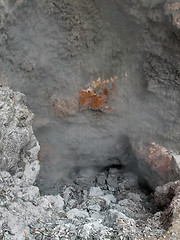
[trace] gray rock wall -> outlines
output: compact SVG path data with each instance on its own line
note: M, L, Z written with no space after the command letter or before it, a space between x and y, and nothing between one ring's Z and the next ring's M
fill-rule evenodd
M41 178L54 180L69 174L69 170L77 166L99 167L125 162L128 158L129 144L124 145L124 135L129 137L131 142L138 142L142 144L153 141L170 149L179 150L180 127L179 64L179 30L178 19L179 5L171 1L160 0L156 1L124 0L108 1L104 0L96 1L79 0L73 1L37 0L25 1L1 1L1 27L0 40L1 48L0 81L5 85L11 86L16 90L25 93L28 99L28 104L35 114L36 118L34 124L37 136L41 144ZM86 89L100 77L103 81L117 76L115 93L110 86L108 100L103 109L79 109L79 95L81 88Z

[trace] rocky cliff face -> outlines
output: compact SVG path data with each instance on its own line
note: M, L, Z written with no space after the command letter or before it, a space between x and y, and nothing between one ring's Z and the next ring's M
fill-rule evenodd
M1 196L0 213L0 238L9 239L59 238L106 239L126 238L153 239L179 239L179 181L170 183L157 189L155 193L155 202L164 212L153 213L153 200L140 189L136 174L117 169L118 165L134 168L138 165L141 173L153 190L157 186L179 178L180 168L179 154L180 126L180 44L180 4L176 0L116 0L112 1L102 0L66 0L62 1L52 0L20 0L16 1L0 0L0 85L0 119L0 192ZM13 92L6 85L26 94L28 104L35 114L34 128L41 146L41 151L32 130L32 114L25 104L25 96L18 92ZM39 188L33 185L39 172L39 157L41 166L38 182L42 193L61 193L56 196L40 196ZM162 223L169 232L162 230Z
M108 166L115 164L127 164L134 158L130 144L137 150L139 145L144 149L153 142L168 149L179 152L180 127L180 104L179 39L179 3L175 1L153 0L149 1L133 0L100 1L74 0L76 1L37 0L29 1L1 1L1 26L0 39L1 49L0 80L3 85L8 85L26 94L28 100L28 104L36 115L34 126L41 145L41 170L42 188L49 188L50 179L53 185L62 177L74 174L74 167L81 168L85 167L94 168ZM23 144L17 148L23 148ZM161 179L163 183L167 181Z

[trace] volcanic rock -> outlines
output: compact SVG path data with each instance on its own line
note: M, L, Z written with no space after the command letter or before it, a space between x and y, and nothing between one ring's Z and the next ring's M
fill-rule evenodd
M0 125L0 143L1 147L0 156L0 167L1 171L6 170L14 173L18 176L24 179L24 181L33 183L34 182L39 171L39 163L37 157L40 148L38 142L33 134L32 125L33 113L26 107L25 102L26 102L25 97L22 93L14 92L8 88L1 87L0 90Z
M25 93L28 100L28 104L35 114L34 128L41 146L41 150L39 156L41 160L40 180L41 190L48 192L51 187L55 192L58 188L58 183L63 177L67 178L80 168L88 166L92 168L123 164L121 165L133 164L135 157L131 154L131 142L142 142L143 146L154 141L159 145L179 153L180 127L179 112L180 107L179 80L180 70L179 62L179 1L149 0L118 0L111 3L105 0L96 0L58 1L54 0L8 1L0 1L0 41L1 47L0 84L11 86L16 90Z
M24 96L3 87L0 91L0 157L2 202L0 209L2 215L1 224L2 238L6 239L43 238L90 238L103 239L127 238L158 239L163 231L160 226L160 212L152 216L143 204L149 201L139 188L137 178L133 173L124 174L118 168L123 165L136 169L136 158L141 173L152 189L169 181L179 179L179 165L180 117L180 55L179 2L175 0L118 0L114 1L94 0L59 1L55 0L7 1L1 0L0 5L0 84L25 93L29 104L36 116L36 133L41 145L39 156L41 167L38 182L40 189L33 185L39 170L37 156L39 146L31 128L32 113L24 106ZM100 188L103 196L89 196L91 187ZM93 219L78 217L78 211L88 211ZM40 196L40 193L60 194L64 197ZM68 218L66 212L75 209L74 220ZM173 202L171 191L164 206ZM136 211L141 211L141 219L137 221ZM111 227L105 219L115 219ZM132 223L132 228L127 228L126 223ZM106 170L112 166L115 170ZM134 228L134 221L139 227ZM170 210L167 215L174 211Z
M167 238L171 236L180 237L180 181L175 181L177 182L170 182L161 187L157 187L155 193L155 202L157 206L165 210L162 214L161 219L163 225L165 229L168 229L168 232L167 232L165 237L163 238Z
M179 183L175 182L163 187L156 192L156 203L166 208L163 213L157 212L153 216L154 206L153 198L146 194L139 188L136 174L115 167L102 169L93 174L83 174L80 171L80 176L63 183L64 185L59 190L59 194L55 196L49 195L41 196L38 187L33 185L36 179L39 168L39 163L37 159L39 146L32 130L31 121L32 114L30 114L30 122L23 118L24 122L19 125L20 120L16 118L21 108L21 114L31 113L25 105L21 101L17 101L21 95L24 100L24 95L14 92L8 88L1 88L3 102L0 114L2 116L1 133L1 140L4 146L4 140L8 129L22 133L22 127L30 131L29 138L24 144L22 149L16 148L14 149L25 154L16 154L17 158L12 157L14 170L10 164L9 171L0 171L0 237L5 240L48 239L55 239L68 238L74 240L79 239L100 239L104 240L115 239L158 239L167 233L161 226L161 218L165 224L163 216L170 216L169 211L173 214L173 234L178 234L177 226L179 220L178 209ZM22 142L20 137L16 139L12 138L12 142L16 140L18 147L18 141ZM7 148L2 147L2 156L6 156L4 152ZM165 203L166 194L169 196L169 202ZM19 168L18 163L24 163L24 167ZM11 158L7 158L9 164ZM29 154L25 153L28 148ZM12 102L12 95L14 97ZM169 203L169 207L166 207ZM8 124L3 123L8 122Z
M158 186L161 186L170 181L174 181L179 179L180 178L179 159L179 155L176 155L171 151L159 145L154 142L145 145L141 144L136 144L134 145L134 149L136 153L137 159L137 163L140 171L142 175L146 180L151 188L154 189Z

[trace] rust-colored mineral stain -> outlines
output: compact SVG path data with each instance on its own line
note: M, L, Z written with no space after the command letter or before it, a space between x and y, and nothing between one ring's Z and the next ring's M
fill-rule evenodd
M97 82L94 81L92 84L94 89L98 88L102 83L101 78L98 78Z
M93 81L89 86L89 87L85 89L81 88L77 99L77 96L67 99L60 98L54 94L51 98L51 103L53 104L54 110L56 116L59 117L66 115L71 115L77 113L78 110L89 108L92 109L99 109L105 111L115 109L107 104L110 98L113 98L113 96L117 96L117 90L115 82L118 78L115 76L109 79L105 80L98 78L97 81Z
M108 96L108 92L107 88L104 88L103 90L103 94L106 96Z
M53 105L55 114L57 116L62 116L62 114L67 114L71 115L75 113L77 109L77 102L75 98L74 98L70 99L71 100L65 102L63 99L58 99L53 101Z
M82 89L79 94L79 104L80 108L84 108L89 107L89 108L98 109L103 103L104 101L101 95L97 96L94 92L86 90L84 90Z
M116 87L115 82L117 79L117 77L116 76L106 80L101 80L101 78L98 78L98 80L92 82L91 87L90 86L87 90L83 89L82 88L79 94L79 109L86 108L99 109L104 110L108 110L113 109L109 106L107 106L108 100L109 95L117 95L117 91Z

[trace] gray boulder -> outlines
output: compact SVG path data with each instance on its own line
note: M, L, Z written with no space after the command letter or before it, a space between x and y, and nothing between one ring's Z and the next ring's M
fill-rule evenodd
M18 92L14 92L6 87L1 87L0 90L0 169L2 170L9 171L14 174L18 174L20 175L24 172L23 176L24 180L33 182L38 174L39 169L39 165L37 157L40 147L38 142L35 137L32 129L32 125L33 113L29 110L25 104L26 100L24 94Z

